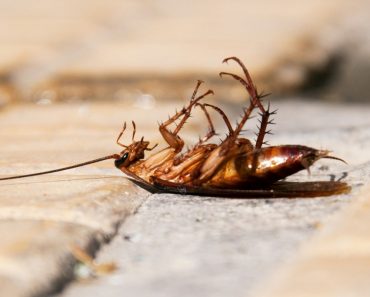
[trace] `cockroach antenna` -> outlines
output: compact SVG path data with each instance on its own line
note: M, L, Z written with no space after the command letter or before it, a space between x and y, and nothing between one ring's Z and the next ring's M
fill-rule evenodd
M110 155L92 160L81 163L76 164L69 166L51 170L33 173L29 174L12 176L8 177L0 178L0 180L6 180L17 179L35 176L48 174L67 170L75 168L80 167L99 162L110 159L114 159L116 160L120 158L121 157L117 154L112 154L114 155Z

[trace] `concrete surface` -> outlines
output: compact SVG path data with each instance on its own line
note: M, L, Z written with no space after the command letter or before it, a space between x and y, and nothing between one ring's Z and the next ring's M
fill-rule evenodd
M315 231L318 225L325 222L328 216L348 203L349 196L333 197L320 199L266 200L234 200L171 195L154 195L149 198L136 215L128 220L112 243L99 253L97 261L102 262L115 260L120 268L117 272L88 283L76 283L67 288L60 296L66 297L83 296L122 296L123 292L129 296L250 296L250 292L255 286L264 283L266 278L291 257L297 250Z

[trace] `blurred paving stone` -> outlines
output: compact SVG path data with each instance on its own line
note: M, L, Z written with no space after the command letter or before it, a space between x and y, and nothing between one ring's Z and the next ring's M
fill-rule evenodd
M115 142L125 120L130 126L124 136L124 141L131 141L132 126L130 121L135 120L137 127L137 138L142 136L154 142L160 141L160 135L158 131L158 122L166 118L182 105L178 103L159 104L155 101L150 101L150 105L145 103L145 96L138 96L129 102L101 103L78 103L68 104L64 103L52 104L41 102L37 105L29 104L16 105L8 107L0 113L0 119L1 127L0 132L1 174L11 174L27 172L34 168L26 168L30 163L41 170L46 170L52 166L66 166L70 164L100 157L121 151L121 148ZM203 117L196 116L189 121L182 135L189 138L203 124ZM112 168L113 162L106 161L93 166ZM89 169L80 168L83 172Z
M295 1L284 1L284 9L273 1L265 1L258 3L247 1L234 1L233 5L229 5L225 2L199 1L190 5L186 3L174 3L168 0L163 0L155 3L137 7L136 15L142 16L135 21L135 27L126 20L122 20L122 26L116 28L115 38L103 44L64 71L75 73L135 73L168 73L172 74L191 73L217 73L219 66L215 63L230 55L236 55L249 61L251 70L263 69L284 52L292 50L290 46L301 36L315 30L343 8L336 2L328 2L312 1L306 4L304 11ZM126 27L130 28L129 32Z
M367 26L357 26L356 22L366 9L367 1L357 0L350 3L343 1L321 1L299 2L288 0L278 3L270 0L259 2L235 0L231 6L226 2L198 1L189 5L163 0L154 3L110 0L103 3L96 1L64 1L62 5L57 1L35 0L27 4L17 5L7 1L1 2L0 57L0 71L4 78L0 78L0 84L9 85L15 89L7 95L30 100L36 100L43 97L44 91L54 91L53 100L90 99L110 99L128 97L121 94L140 90L146 92L151 88L154 96L164 99L175 98L184 95L181 91L193 85L194 76L214 82L221 67L220 62L225 56L236 55L243 59L256 78L274 92L291 90L311 82L311 73L325 79L320 73L330 71L332 61L348 43L358 44L366 36ZM235 101L240 95L240 89L234 88L226 94ZM362 17L364 24L367 17Z
M0 199L0 219L41 220L53 220L59 222L68 222L98 230L109 236L113 234L117 225L129 214L134 211L148 194L136 187L124 177L105 176L93 175L87 176L83 175L75 176L71 174L69 175L47 176L42 176L26 179L28 180L6 181L2 181L0 185L2 193Z
M0 231L2 239L0 243L0 280L1 296L34 296L44 293L54 291L73 276L72 270L75 261L71 255L70 250L72 246L79 246L90 251L95 249L103 234L96 229L92 229L86 226L63 222L58 222L50 220L0 219Z
M0 1L0 38L1 42L0 51L1 54L0 63L1 72L20 66L24 63L30 63L38 61L46 56L52 55L54 51L62 51L72 43L89 33L98 30L101 21L110 17L115 9L122 7L121 1L113 0L106 0L103 5L100 1L84 1L86 0L73 1L67 0L62 3L58 1L35 0L25 3L17 3L9 1Z
M142 90L154 89L154 96L164 99L181 96L181 89L190 87L189 76L204 79L208 82L216 80L221 67L222 59L233 54L247 63L249 69L254 75L255 79L276 92L300 85L306 80L306 68L322 68L327 64L331 54L328 45L319 43L317 36L337 17L347 8L346 3L313 1L304 4L304 9L294 1L286 1L278 4L273 1L266 1L259 3L247 1L234 1L232 6L225 2L199 1L191 5L174 3L164 0L150 5L131 7L136 18L122 19L121 26L115 26L114 37L94 48L75 63L61 67L52 84L58 90L58 97L76 92L76 86L80 86L78 96L87 97L83 90L85 81L78 78L86 77L86 83L94 82L99 84L89 84L90 88L95 89L96 98L101 96L97 90L104 86L106 96L114 97L115 92L121 88L128 90L138 88ZM241 93L239 88L232 88L226 95L232 100L237 100ZM231 85L227 80L225 84Z
M103 3L99 1L87 1L83 0L75 1L55 1L33 0L26 3L14 3L10 1L0 1L0 85L10 86L12 90L8 92L8 96L19 99L29 95L28 91L34 84L47 79L50 74L55 72L63 65L86 50L93 43L98 35L100 41L106 34L105 26L117 11L127 11L127 1L108 0Z

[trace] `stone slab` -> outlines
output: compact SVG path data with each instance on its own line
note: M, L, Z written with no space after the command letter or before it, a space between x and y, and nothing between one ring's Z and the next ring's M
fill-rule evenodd
M250 200L234 199L221 199L171 195L153 195L143 205L135 216L128 220L112 243L102 249L97 258L97 262L116 261L120 268L117 272L88 283L74 283L60 295L64 297L89 296L93 291L95 296L121 296L122 292L132 296L247 296L251 288L260 283L295 252L301 244L314 233L318 225L324 223L329 215L348 203L349 196L335 197L315 200L307 199Z
M46 220L8 219L2 218L0 221L0 229L2 240L0 244L0 287L2 296L35 296L54 291L62 286L67 280L71 279L73 267L75 260L72 256L70 251L73 246L77 245L84 249L91 251L95 249L98 243L97 236L99 232L82 225Z

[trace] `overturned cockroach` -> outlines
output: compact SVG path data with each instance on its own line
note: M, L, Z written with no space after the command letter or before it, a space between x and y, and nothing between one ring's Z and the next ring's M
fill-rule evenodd
M228 57L223 62L233 60L242 68L245 78L232 73L221 72L220 76L229 76L240 82L246 89L250 97L249 106L243 110L243 115L234 128L225 113L217 106L200 102L204 97L214 93L211 89L201 95L196 95L202 82L198 81L193 94L187 106L182 109L158 127L163 139L167 142L168 146L145 159L145 151L152 151L157 145L149 148L149 142L142 137L139 141L135 141L136 125L132 122L133 126L132 143L128 145L122 144L120 140L126 128L125 124L117 139L116 143L124 148L119 154L115 154L78 164L53 170L23 175L1 178L0 180L7 180L51 173L87 165L109 159L115 159L115 166L132 179L135 183L152 192L170 192L174 193L216 196L253 198L266 197L305 197L324 196L349 192L350 188L347 184L339 181L295 182L282 182L281 180L303 169L307 169L318 160L324 158L339 160L344 162L342 159L329 155L329 151L316 149L300 145L265 146L264 137L269 133L268 126L273 123L270 117L277 111L270 111L270 106L264 107L260 99L265 96L258 93L249 73L243 63L237 57ZM205 114L209 127L209 131L197 144L187 151L183 152L184 142L178 135L185 123L191 115L192 110L198 106ZM211 108L221 115L228 130L227 136L219 144L207 143L216 133L207 108ZM249 140L240 136L244 126L254 110L258 109L261 117L259 129L255 145ZM180 121L172 132L168 126Z

